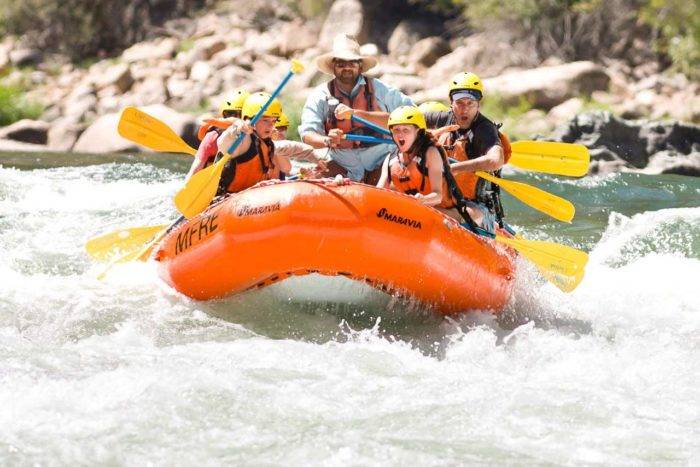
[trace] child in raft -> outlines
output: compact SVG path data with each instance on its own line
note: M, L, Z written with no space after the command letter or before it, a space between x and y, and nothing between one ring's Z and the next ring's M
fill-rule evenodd
M444 172L446 165L445 155L428 132L425 119L421 111L416 106L403 106L394 110L389 117L388 125L397 148L385 158L377 188L390 188L413 196L423 204L433 207L461 222L463 218L456 209L456 203L451 194L445 179ZM483 226L484 217L483 211L474 204L467 201L466 211L477 226ZM487 228L492 229L490 224Z

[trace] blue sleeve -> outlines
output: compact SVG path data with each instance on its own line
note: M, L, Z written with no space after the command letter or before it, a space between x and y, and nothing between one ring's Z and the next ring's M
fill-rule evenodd
M302 110L301 118L301 122L298 128L299 137L303 139L304 133L313 132L323 135L325 134L324 123L327 112L328 111L326 97L322 90L317 88L309 95Z
M410 97L404 94L396 88L387 85L377 79L373 79L374 88L379 105L385 108L387 112L391 112L400 106L409 105L414 105L414 104Z

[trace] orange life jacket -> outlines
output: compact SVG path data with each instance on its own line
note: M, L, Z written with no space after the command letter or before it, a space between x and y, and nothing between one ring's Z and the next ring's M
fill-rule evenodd
M228 161L223 170L222 176L222 180L226 185L226 193L235 193L248 188L262 181L271 179L275 174L275 168L272 160L274 153L274 146L271 141L261 139L255 134L251 134L251 143L249 148L242 154Z
M216 130L219 134L225 129L232 125L233 121L227 120L209 118L204 120L198 131L197 137L201 141L207 133L211 130Z
M427 163L423 154L419 157L414 157L408 165L403 165L400 161L398 153L394 153L390 158L389 165L389 172L392 185L400 192L411 195L418 193L425 195L432 193L432 188L428 173ZM442 200L438 207L448 209L454 207L455 203L450 194L446 181L443 176L442 185Z
M476 200L478 195L478 185L481 179L474 172L460 172L454 173L454 177L460 190L465 198L469 200ZM452 142L452 144L443 146L449 158L454 159L458 162L469 160L469 156L466 149L468 142L467 137L463 136ZM505 134L499 131L498 133L504 156L504 163L507 163L511 156L512 150L509 139Z
M367 111L379 110L373 88L370 78L365 77L365 84L361 86L355 97L351 99L339 90L335 83L335 79L328 82L328 88L330 95L336 98L340 103L344 104L353 109ZM326 134L332 129L337 128L342 130L345 135L352 131L355 134L366 134L374 136L379 136L372 131L350 119L338 120L332 112L327 117L324 126ZM349 149L363 146L363 143L356 141L342 140L339 147L343 149Z

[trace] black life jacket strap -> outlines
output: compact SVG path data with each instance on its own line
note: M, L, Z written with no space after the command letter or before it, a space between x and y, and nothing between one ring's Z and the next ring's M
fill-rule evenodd
M479 228L469 214L467 210L467 203L451 171L446 154L442 148L438 148L440 152L443 165L443 175L451 195L455 202L457 210L465 222L468 228L474 232L479 232Z

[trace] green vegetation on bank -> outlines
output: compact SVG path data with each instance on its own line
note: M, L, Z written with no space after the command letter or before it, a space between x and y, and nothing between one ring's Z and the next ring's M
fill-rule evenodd
M125 0L3 0L0 10L0 36L10 34L22 37L24 41L45 51L63 53L78 61L95 56L111 55L154 34L156 29L166 20L192 14L196 11L214 2L213 0L169 0L147 1Z
M500 0L443 0L439 3L444 8L460 7L472 28L479 30L497 28L507 31L516 39L533 39L532 44L539 56L545 58L554 55L566 60L595 59L606 57L628 58L633 47L645 46L650 43L655 51L668 59L675 69L696 78L700 69L700 13L697 0L514 0L504 3ZM410 0L420 4L424 0Z
M0 126L8 125L24 118L33 119L37 119L41 114L43 110L41 105L27 100L21 89L13 86L6 86L0 85Z
M288 139L296 140L300 140L298 132L298 127L300 123L301 114L304 104L304 99L297 99L283 95L280 99L282 104L284 113L289 118L290 124L288 128L287 135Z

